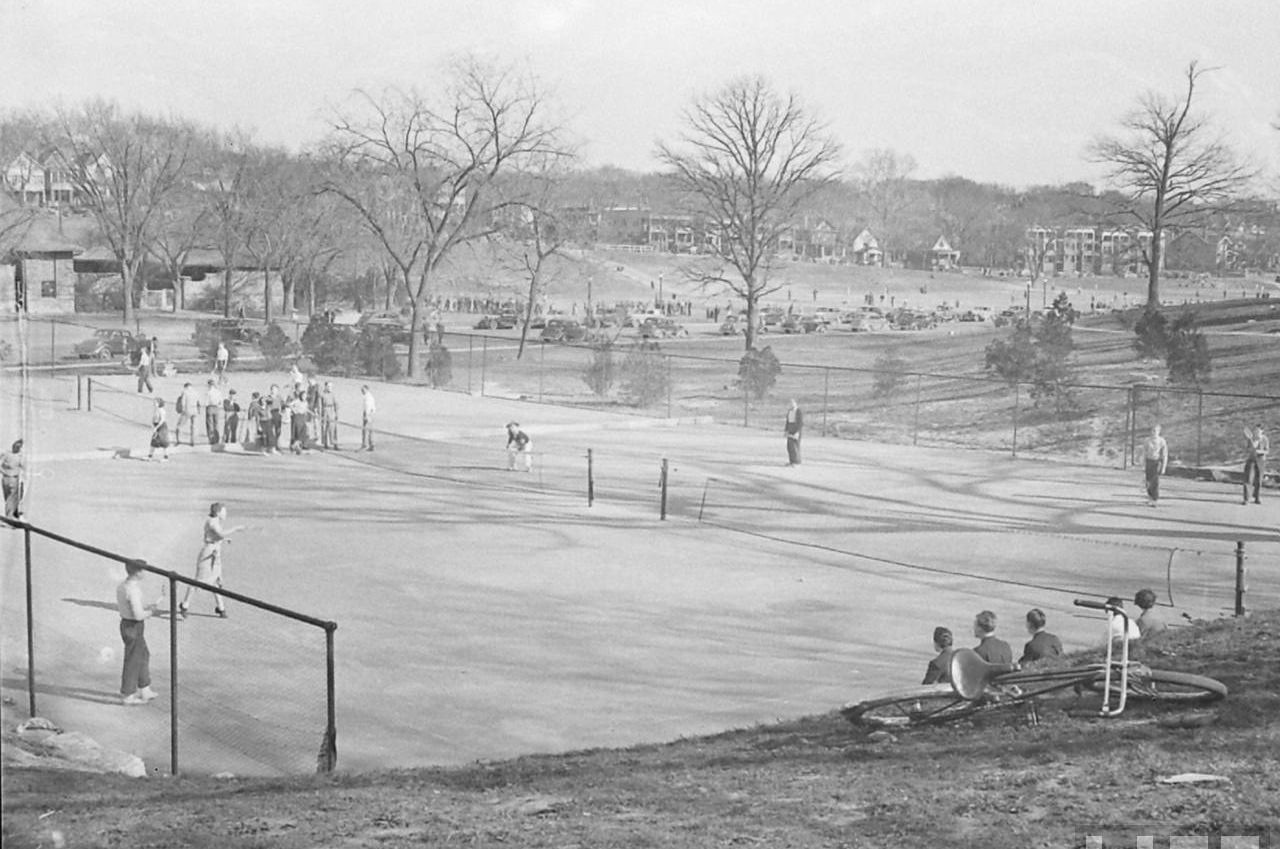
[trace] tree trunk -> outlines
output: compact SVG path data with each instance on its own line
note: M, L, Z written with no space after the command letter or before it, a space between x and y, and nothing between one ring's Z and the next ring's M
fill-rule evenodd
M264 324L269 326L271 322L271 288L269 270L268 264L264 262L262 270L264 275Z
M232 271L231 264L224 259L223 281L224 297L223 314L224 318L229 318L231 314L230 310L232 286Z
M422 296L426 289L426 272L424 272L417 291L411 298L411 322L409 343L408 360L406 373L409 378L418 376L419 372L418 359L420 349L422 312ZM412 293L409 276L409 269L404 269L404 280L406 291Z
M122 280L123 298L123 321L126 326L132 326L136 320L136 314L134 304L134 292L133 292L135 276L134 270L130 263L120 261L120 267ZM30 299L30 290L27 291L28 303Z
M524 319L522 323L520 339L517 352L517 360L521 359L526 343L529 327L531 321L534 305L534 299L537 291L538 283L538 269L535 269L531 275L528 300L526 306ZM588 321L591 316L587 315Z
M1159 286L1159 274L1161 259L1161 236L1163 229L1162 225L1158 224L1153 228L1152 241L1149 253L1148 286L1148 293L1147 308L1152 309L1159 309L1160 305Z
M749 284L747 289L746 304L747 308L746 325L744 332L745 340L745 349L749 351L754 349L756 339L758 322L758 296L754 286Z

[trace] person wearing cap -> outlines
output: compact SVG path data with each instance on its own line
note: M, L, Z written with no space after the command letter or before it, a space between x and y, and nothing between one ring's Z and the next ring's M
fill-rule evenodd
M1047 617L1041 609L1036 608L1029 611L1026 615L1026 626L1031 638L1025 645L1019 664L1026 664L1047 658L1056 657L1063 655L1063 649L1060 638L1046 631Z
M3 492L5 517L17 519L21 517L21 504L26 474L25 459L22 455L25 440L19 439L12 443L11 450L0 455L0 486Z
M937 656L929 662L922 684L945 684L950 683L950 660L954 652L952 632L947 628L939 626L933 631L933 643Z
M520 459L526 472L531 472L532 464L531 441L527 434L521 429L519 423L512 421L506 425L508 438L507 442L508 466L508 471L515 471L517 466L517 459Z

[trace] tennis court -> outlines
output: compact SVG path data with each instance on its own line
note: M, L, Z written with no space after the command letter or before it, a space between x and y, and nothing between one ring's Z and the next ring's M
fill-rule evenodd
M964 645L974 613L987 607L1000 614L1002 636L1020 648L1022 614L1038 605L1070 649L1098 643L1101 621L1071 609L1075 594L1125 595L1148 585L1195 617L1229 614L1233 601L1235 540L1247 542L1251 607L1280 605L1278 502L1242 508L1231 485L1167 479L1161 508L1145 507L1139 474L962 451L807 438L804 466L787 468L781 435L691 421L671 422L380 384L377 451L268 456L240 451L179 450L170 464L142 463L150 405L120 376L95 390L95 412L71 411L75 387L64 382L27 388L41 400L33 437L32 522L165 568L190 571L209 501L228 503L230 525L250 525L224 553L228 587L337 622L339 768L350 770L461 762L530 753L661 741L811 713L919 680L935 624L951 627ZM296 737L309 741L319 666L306 637L233 605L229 621L214 619L207 599L184 627L183 682L193 688L183 723L194 772L299 772ZM118 647L112 568L46 559L36 604L42 714L161 764L168 753L163 702L131 710L111 704L120 670L103 652ZM3 539L5 692L22 687L21 534ZM503 425L514 418L534 438L534 472L506 472ZM358 382L334 381L348 422L358 407ZM149 632L156 678L164 677L164 627ZM667 460L667 519L659 519L662 460ZM271 375L250 375L239 390L265 389ZM157 386L162 398L176 397L182 379ZM587 506L588 449L595 502ZM341 437L352 448L360 435L348 426Z

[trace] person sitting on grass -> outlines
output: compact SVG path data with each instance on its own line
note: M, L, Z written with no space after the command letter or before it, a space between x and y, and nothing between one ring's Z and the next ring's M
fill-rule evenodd
M1045 630L1047 619L1042 609L1035 608L1026 613L1026 626L1031 638L1025 645L1019 664L1023 665L1047 658L1062 656L1063 648L1059 638Z
M1108 629L1108 639L1114 643L1126 638L1130 641L1140 640L1142 633L1138 625L1134 619L1117 615L1111 615ZM1118 597L1111 597L1105 602L1108 606L1124 610L1124 600ZM1127 620L1127 634L1125 625Z
M922 684L945 684L950 683L950 663L951 657L954 652L952 632L947 628L939 626L934 629L933 636L934 650L939 653L928 664Z
M982 659L991 664L1013 665L1013 657L1011 648L1008 643L994 636L997 625L997 618L995 613L988 610L983 610L975 617L973 633L981 642L973 649Z
M1156 601L1156 595L1153 590L1145 588L1138 591L1133 602L1143 611L1137 620L1137 627L1144 640L1168 629L1168 623L1163 613L1155 607Z

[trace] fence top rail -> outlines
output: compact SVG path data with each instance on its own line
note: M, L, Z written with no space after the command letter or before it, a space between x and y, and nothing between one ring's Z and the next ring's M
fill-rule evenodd
M138 563L148 572L174 581L228 597L238 602L330 631L335 630L337 626L336 622L322 619L292 610L221 587L217 587L150 564L140 558L124 556L92 545L75 540L50 530L33 525L23 520L0 517L0 521L13 528L36 534L71 547L123 564Z

